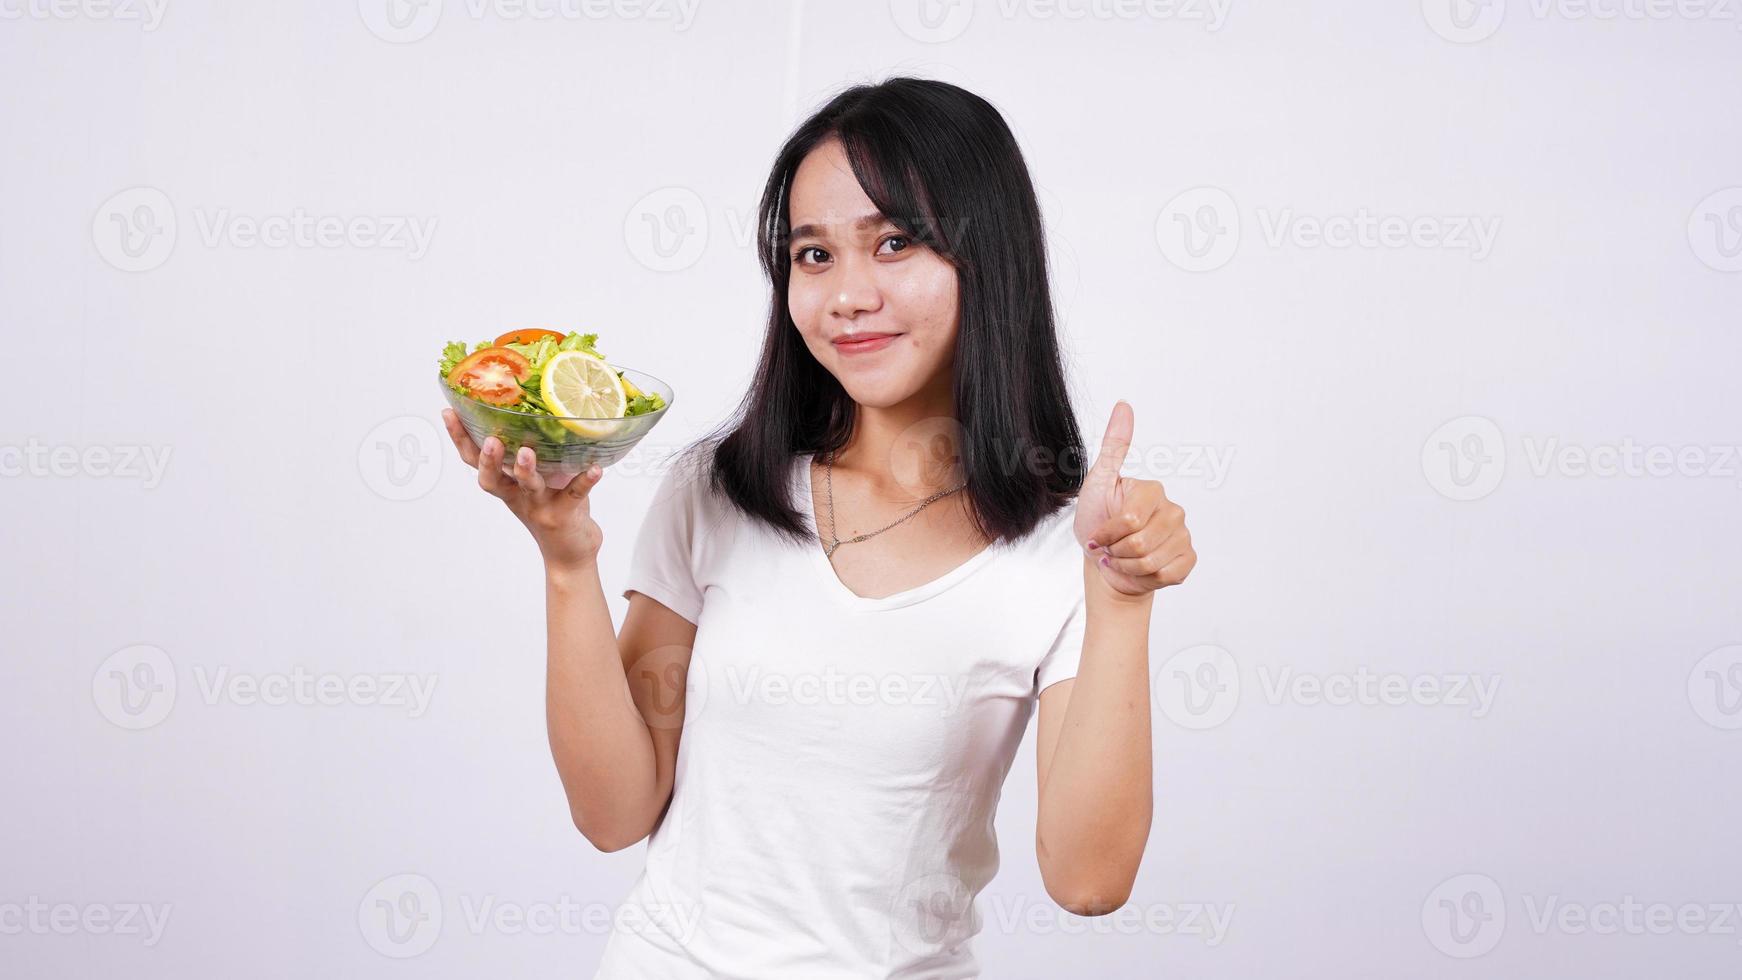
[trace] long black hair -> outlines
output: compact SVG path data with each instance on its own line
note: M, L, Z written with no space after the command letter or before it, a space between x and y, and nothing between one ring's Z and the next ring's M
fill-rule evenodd
M998 111L981 97L946 82L908 77L846 88L800 125L780 148L760 201L757 246L771 286L770 314L753 383L732 419L703 444L713 446L708 483L742 511L785 537L808 542L808 500L795 507L789 489L795 454L840 450L851 433L857 403L812 355L790 316L787 293L791 270L789 197L794 174L809 151L830 138L840 138L860 186L891 223L950 262L958 275L959 318L952 382L969 511L982 535L996 542L1019 540L1079 492L1087 463L1061 363L1050 292L1042 220L1031 178L1013 135Z

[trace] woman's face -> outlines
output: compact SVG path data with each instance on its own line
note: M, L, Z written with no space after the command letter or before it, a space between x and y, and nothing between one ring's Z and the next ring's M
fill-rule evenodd
M841 141L832 138L818 145L803 159L794 176L789 204L792 229L788 299L792 319L814 357L839 380L849 395L862 406L890 407L922 392L931 397L948 397L958 321L957 276L954 267L932 250L911 239L883 217L856 180ZM842 341L892 334L867 346Z

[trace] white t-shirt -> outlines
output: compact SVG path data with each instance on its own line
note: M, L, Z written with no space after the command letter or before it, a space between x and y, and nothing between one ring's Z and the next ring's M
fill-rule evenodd
M1002 785L1041 689L1076 675L1084 632L1083 553L1071 530L1073 506L1064 506L1017 544L996 543L932 582L884 598L862 598L845 587L815 540L803 549L754 524L706 487L701 461L666 471L637 537L624 595L640 590L697 625L672 801L648 842L645 869L621 907L595 980L867 980L962 980L980 975L969 941L982 925L973 900L999 867L994 817ZM793 499L815 533L808 455L792 461Z

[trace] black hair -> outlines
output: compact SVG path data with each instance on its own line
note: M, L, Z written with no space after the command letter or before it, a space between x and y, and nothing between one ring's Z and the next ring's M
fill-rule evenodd
M997 110L983 98L952 84L908 76L846 88L795 129L777 155L759 205L757 248L771 287L770 311L754 380L733 418L704 443L713 447L708 483L747 515L790 539L809 541L807 500L794 507L789 480L796 454L842 449L851 433L857 404L811 353L791 318L786 295L791 272L789 196L794 175L806 155L829 138L839 138L864 192L893 225L952 264L957 271L959 315L952 381L968 510L981 533L995 542L1019 540L1079 492L1087 462L1065 379L1050 293L1042 219L1031 178L1014 136Z

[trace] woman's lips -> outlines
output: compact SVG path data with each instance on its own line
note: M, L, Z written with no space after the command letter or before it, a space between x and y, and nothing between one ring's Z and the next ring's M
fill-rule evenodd
M896 339L901 334L873 334L861 339L855 338L851 339L843 338L835 341L834 345L842 354L852 354L867 353L882 349Z

